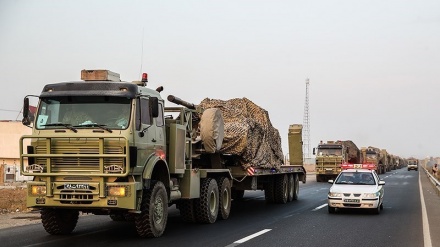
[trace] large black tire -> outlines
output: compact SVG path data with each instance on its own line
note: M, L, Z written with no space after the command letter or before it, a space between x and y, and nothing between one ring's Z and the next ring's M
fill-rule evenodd
M195 200L196 212L196 218L197 222L204 223L214 223L217 219L219 207L219 192L217 183L215 179L210 178L206 178L201 181L200 198Z
M286 201L290 202L293 201L294 192L295 188L294 182L294 178L293 174L289 174L288 177L288 200Z
M167 193L165 187L163 183L159 181L152 181L150 189L145 189L143 193L141 205L141 213L135 216L135 224L138 235L142 237L157 237L161 236L164 232L166 227L168 214L168 198Z
M275 188L273 176L267 179L269 180L265 183L264 187L265 197L265 201L268 203L274 203L275 201Z
M196 222L196 217L194 205L194 199L183 199L179 201L178 209L179 207L181 218L182 216L183 221L190 223L192 223Z
M244 195L245 191L246 190L241 190L231 189L231 198L236 201L240 201L243 200Z
M316 175L316 181L318 182L322 182L322 176L320 175Z
M75 210L57 209L44 209L40 211L43 226L46 231L47 232L52 235L60 235L69 234L75 229L79 216L79 212Z
M275 196L275 202L280 204L284 204L287 203L288 197L288 178L287 174L282 174L275 177L275 192L274 190Z
M231 209L231 184L228 178L224 177L222 177L217 179L218 186L219 190L219 208L218 215L221 219L225 220L229 217Z
M293 200L297 200L298 199L299 191L299 178L298 174L293 174L294 185L293 196Z

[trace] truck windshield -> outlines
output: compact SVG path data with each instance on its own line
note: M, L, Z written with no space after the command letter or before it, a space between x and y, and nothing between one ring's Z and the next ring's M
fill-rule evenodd
M367 159L376 159L377 158L376 154L371 154L367 153L366 156Z
M320 148L318 151L318 155L329 156L340 156L342 155L342 151L341 149L329 148Z
M100 125L112 129L126 129L130 123L131 99L119 97L101 96L62 96L64 97L43 98L41 99L36 118L36 129L66 128L66 126L71 126L77 128L95 128L95 125Z

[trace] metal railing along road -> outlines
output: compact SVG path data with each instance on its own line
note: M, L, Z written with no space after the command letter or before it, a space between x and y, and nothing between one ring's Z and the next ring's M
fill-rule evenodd
M434 177L424 166L423 169L427 175L432 184L434 185L436 189L436 193L439 194L440 194L440 184L439 180L435 177Z

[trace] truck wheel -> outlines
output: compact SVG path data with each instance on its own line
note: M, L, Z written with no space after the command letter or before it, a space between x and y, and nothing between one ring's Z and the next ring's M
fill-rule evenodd
M288 179L287 174L283 174L275 177L275 202L277 203L284 204L287 202L288 196Z
M321 175L316 175L316 181L318 182L322 182L322 180Z
M79 212L75 210L55 209L42 209L41 212L41 217L43 226L46 231L47 232L52 235L59 235L68 234L72 232L76 226L79 216Z
M179 206L180 214L184 222L192 223L196 222L196 219L194 207L194 199L183 199L179 201Z
M217 181L219 189L219 211L218 213L220 217L220 219L226 220L229 216L231 209L231 185L229 179L225 177L220 177Z
M293 174L289 174L288 177L288 200L286 201L290 202L294 200L293 199L295 187Z
M298 199L299 191L299 179L298 174L294 174L293 176L294 184L293 196L293 200L297 200Z
M266 183L264 187L265 197L266 202L269 203L274 203L275 201L275 189L273 177L274 176L270 177L269 177L267 182Z
M198 222L203 223L214 223L217 219L219 207L219 195L218 186L216 180L211 178L206 178L201 181L200 198L195 200L196 204L196 218Z
M167 222L168 212L168 198L167 193L165 187L163 183L159 181L152 181L150 189L145 189L143 193L141 205L141 213L135 216L135 224L138 235L142 237L158 237L162 235L165 230Z
M242 200L244 196L245 190L241 190L231 189L231 198L234 200L238 201Z

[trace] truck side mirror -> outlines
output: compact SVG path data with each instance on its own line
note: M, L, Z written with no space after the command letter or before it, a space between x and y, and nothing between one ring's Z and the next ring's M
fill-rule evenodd
M315 155L316 154L315 149L314 147L313 149L313 155Z
M149 103L150 111L152 115L153 118L157 118L159 116L159 112L158 99L157 97L150 97L149 99Z
M23 115L22 124L27 126L30 125L31 121L29 114L29 98L27 97L24 98L23 111Z

